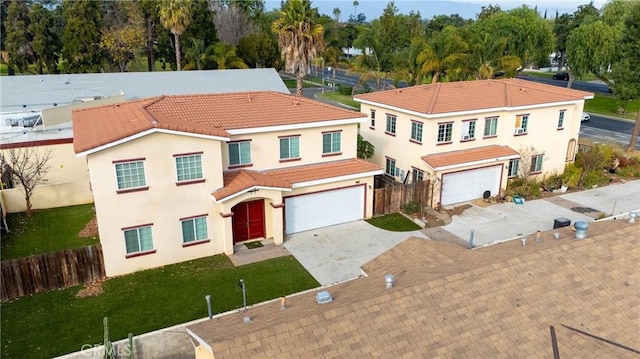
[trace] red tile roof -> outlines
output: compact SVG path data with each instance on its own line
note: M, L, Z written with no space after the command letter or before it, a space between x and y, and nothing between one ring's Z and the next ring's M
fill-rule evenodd
M465 81L422 85L392 90L369 93L353 96L357 100L368 101L430 115L498 108L527 106L551 103L582 100L593 97L593 93L586 92L549 85L513 78L508 79Z
M502 158L509 156L519 156L519 153L507 146L495 145L489 145L491 146L478 147L469 149L453 151L428 155L420 158L432 168L437 168L450 165L456 165L478 161Z
M380 167L369 162L359 159L349 159L325 163L301 166L260 172L243 170L233 171L228 171L223 174L224 183L224 187L217 190L212 193L215 199L219 201L232 195L247 189L258 186L280 188L292 188L292 184L338 177L350 175L362 174L374 172L382 172Z
M325 104L321 102L271 91L256 92L226 93L195 95L163 96L144 100L127 102L120 104L75 111L73 115L74 145L75 152L83 152L127 137L154 127L170 130L224 137L229 137L227 130L300 124L335 120L360 119L367 116L361 113Z

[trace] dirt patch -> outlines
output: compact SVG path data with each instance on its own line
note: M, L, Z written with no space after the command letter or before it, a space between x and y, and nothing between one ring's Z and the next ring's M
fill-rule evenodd
M457 206L450 209L445 209L441 210L443 211L450 217L455 216L453 215L458 215L462 214L465 210L470 208L473 206L470 204L462 204L464 205Z
M85 284L85 287L79 291L76 295L77 298L83 298L91 296L96 296L102 294L103 290L103 285L106 280L106 278L96 280L89 283Z
M79 233L78 236L82 238L97 237L98 235L98 228L97 219L95 215L85 226Z

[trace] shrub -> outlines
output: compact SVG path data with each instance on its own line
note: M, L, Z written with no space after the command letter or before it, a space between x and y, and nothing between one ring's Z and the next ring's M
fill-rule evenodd
M563 183L570 188L577 188L583 170L577 166L573 162L565 167L565 170L562 176Z
M631 178L636 177L640 177L640 166L627 166L623 167L619 167L616 173L617 174L621 177Z
M352 96L353 87L349 86L346 86L340 85L339 89L339 93L342 95Z
M508 182L507 188L505 192L506 196L518 195L527 198L527 199L539 197L541 193L540 187L540 183L534 178L530 178L527 182L526 186L524 186L522 178L514 178Z
M402 206L402 210L407 214L412 214L416 213L420 211L420 204L414 201L412 201Z

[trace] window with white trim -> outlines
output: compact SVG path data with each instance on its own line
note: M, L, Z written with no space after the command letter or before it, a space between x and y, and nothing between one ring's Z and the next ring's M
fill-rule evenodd
M370 110L370 125L371 127L375 127L376 113L376 111L374 110Z
M532 156L531 161L531 165L530 172L533 173L540 172L542 171L543 159L544 155L540 154L541 155L536 155Z
M437 142L439 143L450 142L452 138L452 135L453 123L444 123L438 125L438 129Z
M201 156L200 154L177 156L175 158L177 177L177 181L189 181L201 179L203 178L203 174Z
M525 134L527 133L529 115L518 115L517 117L516 115L515 133L516 135Z
M287 159L292 159L299 158L300 156L299 140L299 136L293 136L289 137L284 137L279 139L280 141L279 145L280 147L280 160Z
M386 132L388 133L395 134L396 132L396 116L387 114L386 123Z
M461 140L464 141L475 139L476 121L477 120L471 120L469 121L463 121L462 124L462 135Z
M187 243L204 240L208 238L207 224L207 220L205 216L201 217L186 219L181 221L182 231L183 243Z
M243 141L239 142L233 142L228 144L229 156L229 166L240 165L251 164L251 158L250 141Z
M488 117L490 118L485 118L485 122L484 135L485 137L492 136L496 136L497 134L498 117Z
M509 161L508 170L508 176L509 178L518 177L519 165L520 160L518 159L512 159Z
M411 140L422 143L423 127L423 123L414 121L412 121L411 126Z
M424 171L414 168L412 172L412 182L415 183L420 182L424 180Z
M145 226L141 227L124 230L124 235L126 251L127 254L132 254L144 252L153 250L153 242L151 226Z
M115 164L116 177L118 190L144 187L146 186L146 182L144 166L144 161L140 160L139 161L123 162Z
M341 150L341 132L329 132L327 133L323 133L323 154L339 153Z
M396 175L396 160L388 157L386 158L385 173L386 174L393 177Z
M563 110L562 109L559 113L558 121L557 126L558 129L563 128L564 126L565 111Z

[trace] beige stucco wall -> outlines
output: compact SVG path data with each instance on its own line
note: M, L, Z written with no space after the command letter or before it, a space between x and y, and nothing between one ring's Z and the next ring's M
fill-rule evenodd
M317 163L328 162L344 159L348 159L357 157L357 140L358 128L356 123L346 125L305 129L297 129L275 132L266 132L253 134L239 135L235 135L231 137L231 141L251 140L251 156L252 166L247 169L258 171ZM279 155L279 140L278 136L292 136L299 135L300 151L300 160L280 162ZM322 156L322 133L329 131L341 131L341 154L333 156ZM227 169L229 161L228 152L228 146L223 146L223 157Z
M32 209L44 209L89 203L93 202L93 196L89 182L89 174L86 159L77 157L74 152L72 143L37 146L35 149L40 152L51 150L51 158L49 162L50 169L46 176L46 183L36 187L32 199ZM18 181L15 181L17 188L4 190L3 195L8 214L26 211L26 206L24 198L24 193ZM7 148L0 151L8 159ZM14 150L20 151L20 148Z
M461 115L427 119L365 104L361 105L361 112L369 114L371 109L376 109L376 125L374 130L369 127L369 122L359 130L362 136L376 147L373 162L385 167L385 156L396 159L396 166L406 171L413 166L426 172L430 169L420 158L426 155L461 150L490 145L506 145L517 151L532 146L540 153L544 153L543 174L563 172L566 164L567 149L572 138L577 141L580 124L580 119L584 102L580 101L572 104L562 104L541 108L511 111L488 111L470 115ZM454 122L451 144L437 145L438 123ZM462 120L476 119L476 140L461 142L462 130ZM497 136L483 139L485 117L499 116ZM411 127L411 120L423 122L423 144L410 143ZM527 135L514 136L516 115L529 114ZM385 134L387 112L397 116L395 137ZM566 110L563 130L557 130L557 124L560 110Z
M108 276L118 275L220 253L224 250L222 238L222 223L224 219L214 211L214 205L210 195L213 190L222 186L221 159L221 147L219 141L191 137L157 133L108 149L88 155L91 180L93 187L101 241L105 259L105 268ZM132 159L145 158L144 164L148 190L144 191L117 194L115 167L112 161ZM152 230L155 253L131 258L125 258L126 252L122 228L141 225L153 223ZM202 151L202 163L205 182L180 186L176 186L176 175L174 154L192 153ZM182 247L181 223L178 219L206 214L210 242L188 247Z

